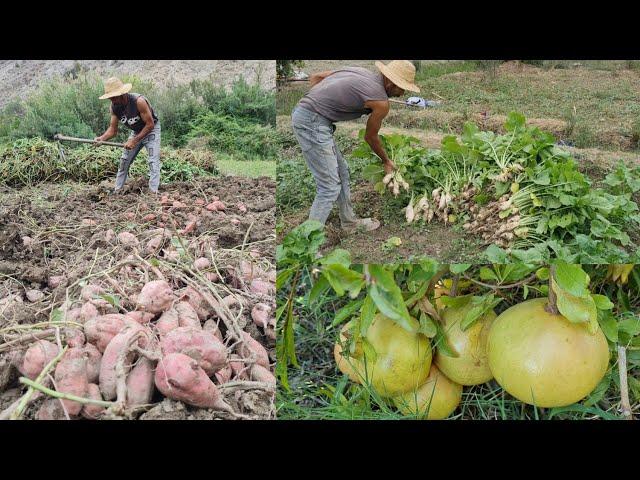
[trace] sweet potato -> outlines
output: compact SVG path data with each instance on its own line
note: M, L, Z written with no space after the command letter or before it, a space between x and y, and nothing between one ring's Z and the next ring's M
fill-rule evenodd
M62 332L65 338L66 343L73 348L81 348L84 346L86 339L83 331L78 328L63 328Z
M157 330L160 337L161 338L168 334L171 331L179 327L178 315L175 309L170 309L162 314L156 323L155 326Z
M31 290L26 291L26 297L29 301L33 303L42 300L45 296L43 292L39 290L35 289L31 289Z
M207 280L213 283L217 283L219 280L219 278L217 274L213 272L205 272L205 274L204 275Z
M151 222L155 220L156 220L156 214L150 213L143 216L142 219L145 222Z
M187 287L181 295L180 299L187 301L196 312L198 317L201 321L205 321L212 312L212 308L208 303L198 292L191 287Z
M265 282L264 280L259 279L255 279L251 281L250 288L251 292L255 294L262 295L273 295L275 292L275 286L269 282Z
M61 285L66 280L65 276L61 275L57 275L53 276L48 277L48 286L50 289L54 289Z
M192 220L188 222L187 223L184 229L180 230L180 234L185 235L192 232L196 229L197 225L197 221L196 220Z
M96 346L100 352L104 352L107 346L114 336L116 336L125 325L125 316L121 314L108 314L106 315L98 316L85 322L84 331L87 342Z
M204 257L199 257L201 258L196 259L193 264L194 269L199 270L204 270L210 267L211 263L208 258Z
M125 318L132 320L143 325L149 323L156 316L152 313L139 311L132 311L125 314Z
M82 309L79 307L78 307L67 310L64 315L64 320L66 321L80 323L84 323L84 319L81 314ZM96 313L97 315L97 311L96 309Z
M218 200L214 200L214 201L208 204L205 208L210 211L223 211L227 208L226 207L223 202L222 202Z
M222 334L216 321L212 319L209 319L203 324L202 329L209 332L213 333L220 342L224 343L224 339Z
M115 240L116 236L115 232L111 229L108 229L105 233L104 238L107 243L111 243Z
M81 307L80 314L80 319L85 323L90 320L94 319L100 315L94 304L88 301Z
M47 398L41 405L36 414L36 420L66 420L66 417L60 399L56 398Z
M26 236L22 236L21 239L24 247L29 247L33 246L34 242L35 241L31 238L33 237Z
M90 383L97 383L99 379L100 366L102 357L102 355L98 349L94 345L87 343L82 349L84 353L86 359L87 369L87 378Z
M22 374L32 380L35 380L37 376L41 373L45 366L58 355L59 349L57 345L47 340L38 340L29 347L26 352L19 370Z
M194 204L197 206L204 206L205 204L205 203L204 199L198 198L194 200Z
M265 278L270 282L274 284L275 284L277 276L277 272L276 269L272 269L267 272L266 273Z
M135 357L135 352L129 351L130 347L139 342L139 340L134 341L135 336L144 331L144 327L134 322L128 322L124 328L111 340L104 351L100 366L99 383L100 390L103 396L107 400L112 400L116 398L117 390L117 364L120 357L124 356L124 362L125 374L127 374Z
M258 364L253 364L250 370L250 375L252 380L256 381L269 383L275 387L276 383L276 378L269 370Z
M180 327L168 333L161 341L161 347L163 355L174 353L182 353L192 358L197 361L199 366L210 376L227 364L227 352L223 343L211 332L206 331L189 327Z
M229 365L232 369L233 377L239 380L245 380L249 378L248 369L245 368L246 364L242 361L235 361L240 360L239 356L235 354L231 354L230 357Z
M104 407L94 404L84 404L84 405L80 413L82 417L89 419L97 419L104 413L105 409ZM94 383L89 383L86 398L97 400L103 400L101 395L100 390L98 385Z
M137 304L141 310L155 314L163 312L170 308L174 300L173 292L169 284L164 280L155 280L145 284L137 298Z
M230 365L226 365L225 367L215 372L215 377L218 383L219 384L223 384L231 380L233 373L233 371Z
M127 398L126 402L127 406L133 406L142 405L150 403L154 392L154 371L155 367L154 362L145 357L140 357L135 365L132 369L127 377L126 383L127 387Z
M87 363L86 358L82 349L74 348L70 348L64 355L56 367L54 375L56 390L63 393L72 394L81 397L85 397L88 391ZM75 416L79 415L84 404L66 399L62 401L69 415Z
M237 205L238 210L242 213L246 213L247 212L247 208L244 203L240 202L238 202Z
M161 235L156 235L151 238L147 243L144 250L144 254L150 255L158 251L162 246L164 241L164 237L160 234Z
M239 346L239 353L245 358L251 358L252 356L256 356L256 363L266 368L269 368L269 358L268 353L264 347L248 333L243 331L242 336L244 341Z
M174 306L175 311L177 312L179 325L181 327L192 327L198 329L202 328L200 320L196 310L189 303L185 301L179 301Z
M139 246L139 241L136 236L129 232L123 231L117 235L118 242L124 246L130 248Z
M86 301L94 300L97 296L102 295L105 293L104 289L98 285L92 284L88 284L82 288L81 293L81 298Z
M155 374L155 385L162 394L171 399L178 400L197 407L222 409L228 411L229 407L223 400L218 389L195 360L188 356L180 353L171 353L159 361Z
M251 312L252 319L256 325L264 329L268 328L269 320L269 315L271 311L271 307L269 305L262 303L257 303L253 308Z

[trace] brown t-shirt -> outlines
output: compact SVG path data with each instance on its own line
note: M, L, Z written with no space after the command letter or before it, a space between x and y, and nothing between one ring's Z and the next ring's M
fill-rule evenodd
M388 100L388 96L384 88L383 77L380 72L373 72L363 67L348 67L337 70L317 84L301 99L298 105L314 112L334 122L352 120L371 113L371 109L364 107L365 101L375 101Z

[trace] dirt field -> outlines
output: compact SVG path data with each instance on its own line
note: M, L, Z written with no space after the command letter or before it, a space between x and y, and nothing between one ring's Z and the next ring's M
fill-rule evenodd
M86 283L98 284L117 302L101 302L101 313L123 313L136 307L136 294L147 281L165 278L177 293L191 286L204 295L235 296L224 317L213 315L209 318L224 336L228 349L233 350L231 330L244 330L267 348L271 362L275 361L275 341L251 320L251 311L256 303L276 305L272 292L259 292L249 287L250 279L244 270L247 265L270 278L274 275L275 183L269 178L225 177L163 186L157 198L146 194L146 180L131 181L122 195L111 195L111 181L97 185L67 184L45 184L29 189L0 188L0 413L25 392L17 380L19 372L10 365L9 358L16 344L24 349L30 340L15 332L43 333L40 329L49 329L49 339L55 342L55 316L79 306L80 292ZM232 408L232 413L193 407L164 397L156 390L151 405L134 413L129 412L129 417L149 419L274 418L273 397L269 389L221 386L224 399ZM207 257L212 265L200 272L190 265L197 257ZM24 416L33 419L44 399L38 398L29 405ZM225 211L210 211L206 207L217 198L227 206ZM116 234L126 231L134 235L140 244L128 244ZM51 279L58 276L62 277L58 286ZM161 241L152 245L148 243L153 237Z

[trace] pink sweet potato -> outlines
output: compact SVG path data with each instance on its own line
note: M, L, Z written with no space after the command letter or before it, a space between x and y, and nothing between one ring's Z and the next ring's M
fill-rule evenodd
M61 285L66 279L64 276L60 275L56 275L54 276L50 276L48 280L48 286L50 289L54 289Z
M144 254L150 255L158 251L162 247L164 240L163 234L159 234L152 237L147 243L144 250Z
M98 349L93 345L89 343L84 345L83 350L86 359L87 367L87 378L90 383L97 383L99 378L100 367L102 355Z
M240 202L238 202L237 205L238 210L242 213L246 213L247 212L247 208L244 203Z
M239 356L235 354L231 354L230 357L229 365L232 369L233 377L239 380L245 380L249 378L249 374L246 365L243 361L234 361L236 360L240 360Z
M118 234L117 237L119 243L126 247L136 247L139 245L139 241L136 236L129 232L123 231Z
M223 384L231 380L233 373L233 371L230 365L228 365L223 368L215 372L215 377L218 383L219 384Z
M32 289L27 291L26 292L26 297L29 301L33 303L42 300L45 296L43 292L37 289Z
M57 391L82 397L86 396L88 389L87 364L85 355L82 349L74 348L70 348L64 355L56 367L54 377ZM70 416L78 416L84 404L69 400L63 400L63 404Z
M253 308L251 312L252 319L256 325L264 329L268 328L269 320L269 315L271 311L271 307L269 305L262 303L257 303Z
M216 321L212 319L210 319L205 322L202 327L203 330L208 331L214 334L220 341L220 342L224 343L224 339L222 334Z
M275 292L275 285L269 282L265 282L264 280L259 279L255 279L251 281L250 288L251 292L255 294L262 295L273 295Z
M73 348L81 348L84 346L86 339L83 330L76 328L63 328L62 332L65 338L66 343Z
M111 243L115 240L116 236L115 232L111 229L110 229L105 232L104 238L107 243Z
M126 383L127 387L127 398L126 402L127 406L133 406L142 405L150 403L154 392L154 371L155 367L154 362L145 357L140 357L137 362L128 375Z
M201 258L196 259L193 264L194 269L199 270L204 270L210 267L211 263L208 258L204 257L199 257Z
M100 352L104 352L107 346L114 336L118 334L125 325L125 316L121 314L108 314L106 315L98 316L87 321L84 326L84 331L87 342L96 346Z
M168 334L171 331L179 327L178 315L175 309L170 309L162 314L156 323L155 326L157 330L160 337L161 338Z
M206 206L205 208L210 211L223 211L227 208L226 207L223 202L222 202L218 200L214 200L214 201L207 205Z
M143 216L142 219L145 222L151 222L155 220L156 220L156 214L150 213Z
M194 204L198 206L204 206L205 204L205 203L204 199L198 198L194 200Z
M188 222L187 223L184 229L180 230L179 234L185 235L192 232L196 229L197 225L197 221L196 220L192 220Z
M81 416L88 419L97 419L104 413L105 409L104 407L94 404L85 404L81 411ZM98 385L94 383L89 383L86 398L94 400L103 400L101 395L100 390Z
M98 285L93 284L89 284L82 288L81 292L81 296L83 300L88 301L93 300L100 295L103 295L105 292L103 288Z
M66 418L61 402L58 398L47 398L41 405L36 414L36 420L66 420Z
M208 316L212 313L211 307L202 296L195 290L191 287L187 287L181 295L180 299L188 302L193 308L197 312L198 318L202 321L206 320Z
M174 353L182 353L192 358L197 361L199 366L210 376L227 364L227 352L223 343L212 333L201 329L197 329L190 327L180 327L168 333L161 341L161 347L163 355Z
M83 318L81 314L82 310L80 307L78 307L67 310L64 316L64 320L66 321L80 323L84 323L85 319ZM97 315L97 309L95 312L96 312Z
M57 345L47 340L38 340L28 348L24 356L22 364L19 369L22 374L32 380L35 380L37 376L41 373L45 366L58 355L59 349Z
M131 346L139 341L133 341L135 336L144 331L144 327L134 322L128 322L124 328L111 340L104 351L100 366L99 383L101 393L106 400L112 400L116 398L117 390L117 365L119 358L124 357L124 362L125 374L127 373L126 369L130 367L137 353L129 350Z
M194 406L205 408L216 408L228 410L228 406L223 400L218 389L195 360L188 356L180 353L170 353L159 361L155 374L155 385L162 394L169 398L181 401Z
M132 311L125 314L125 318L135 321L143 325L149 323L156 316L152 313L145 312L139 311Z
M81 320L86 323L86 322L99 316L99 313L96 307L89 300L81 307L80 316Z
M253 364L250 370L250 375L252 380L256 381L269 383L275 387L276 383L275 376L266 368L258 364Z
M156 314L161 313L170 308L174 300L173 292L169 284L164 280L155 280L145 284L137 298L137 304L143 312L144 311Z
M219 280L219 278L217 274L213 272L205 272L204 275L207 280L213 283L217 283Z
M256 358L256 363L266 368L269 368L269 358L268 353L264 347L248 333L243 331L242 334L244 342L239 345L239 352L243 357L248 359L255 355Z
M177 313L178 317L179 327L192 327L197 329L201 329L201 323L198 315L195 309L187 301L181 301L174 304L174 308Z

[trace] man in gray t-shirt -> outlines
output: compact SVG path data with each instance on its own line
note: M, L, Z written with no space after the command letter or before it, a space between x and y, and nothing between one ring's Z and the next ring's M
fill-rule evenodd
M292 128L316 182L317 192L308 218L325 223L335 203L338 203L340 218L343 229L350 231L355 229L374 230L380 226L379 221L369 218L356 218L350 199L348 167L334 140L335 122L352 120L368 114L364 139L382 161L386 173L392 172L395 166L385 151L378 134L383 120L389 112L389 98L403 95L405 91L419 92L420 88L415 85L415 68L411 62L403 60L395 60L386 65L376 61L377 72L357 67L350 67L313 74L309 78L311 89L299 102L292 115Z

